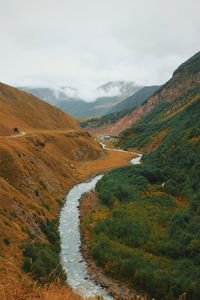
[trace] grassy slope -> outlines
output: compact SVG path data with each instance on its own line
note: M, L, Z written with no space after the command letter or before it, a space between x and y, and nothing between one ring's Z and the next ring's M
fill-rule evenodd
M17 89L7 85L0 83L0 135L9 135L12 131L13 128L17 127L20 131L24 131L32 129L56 129L60 128L71 129L78 129L78 126L76 122L72 117L65 113L61 111L57 108L25 92L20 91Z
M51 272L52 267L59 264L59 255L55 253L59 250L59 239L52 221L56 219L66 191L79 180L78 166L84 162L98 158L104 153L97 143L93 141L89 134L80 130L75 120L66 114L30 95L9 86L0 84L0 126L1 130L0 143L0 221L1 225L0 234L0 283L0 298L7 300L35 298L46 299L47 293L53 299L64 293L63 288L54 283L42 288L32 281L30 273L26 274L22 271L23 259L23 251L22 246L30 244L34 246L36 258L30 259L30 252L26 260L26 271L31 271L35 278L41 282L48 282L51 277L45 275L45 269ZM13 127L18 127L20 131L28 131L27 135L23 137L9 137ZM65 287L66 291L65 299L81 299ZM41 259L43 254L51 255L45 267ZM46 276L42 279L40 275Z
M129 148L140 148L144 151L153 151L143 156L144 162L141 166L124 168L112 171L101 180L97 187L101 201L97 209L84 218L85 227L90 229L91 240L90 247L92 255L108 274L135 287L146 292L157 299L178 299L181 295L187 299L198 299L200 290L199 256L200 235L199 228L199 209L200 147L200 88L196 87L169 104L162 103L123 134L120 145Z

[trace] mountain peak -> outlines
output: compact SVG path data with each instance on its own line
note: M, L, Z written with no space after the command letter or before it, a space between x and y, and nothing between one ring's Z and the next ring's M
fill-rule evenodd
M104 84L99 87L98 88L97 90L99 91L108 93L112 95L113 96L117 95L121 95L126 96L126 97L131 95L141 88L142 87L138 85L133 82L129 81L111 81L109 82Z

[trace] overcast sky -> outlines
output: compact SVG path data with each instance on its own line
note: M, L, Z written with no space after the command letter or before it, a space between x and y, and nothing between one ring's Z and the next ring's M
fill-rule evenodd
M140 85L155 84L160 84L169 79L174 69L181 63L200 50L200 0L90 0L0 0L0 56L1 76L0 81L13 85L54 86L66 85L86 90L110 81L123 80L133 81Z

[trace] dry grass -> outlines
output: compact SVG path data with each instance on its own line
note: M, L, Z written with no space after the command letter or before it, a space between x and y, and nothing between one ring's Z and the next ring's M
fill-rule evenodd
M83 131L69 131L71 132L52 131L39 133L33 132L25 137L13 139L1 138L0 153L0 171L1 175L0 180L0 203L1 209L0 220L1 224L0 231L0 244L2 257L0 259L0 299L5 300L23 300L42 299L47 300L81 299L81 297L76 295L68 287L57 284L43 287L38 287L36 283L32 281L30 277L24 274L21 269L22 259L22 251L19 247L28 241L28 234L21 229L26 228L33 234L37 233L38 238L44 238L40 230L37 222L38 215L41 211L49 218L56 218L58 211L58 203L54 200L62 198L71 186L88 178L93 174L97 173L101 173L108 169L128 164L133 155L125 152L118 152L110 151L106 153L94 140ZM42 201L47 202L51 210L49 210L42 206ZM43 148L37 146L37 140L46 144ZM3 242L4 239L8 239L10 244L6 246ZM16 218L9 214L12 212L16 213ZM7 159L6 167L2 162ZM39 195L35 194L35 190L39 190Z
M17 128L21 131L25 131L38 128L39 129L55 129L60 128L77 129L79 128L76 121L72 117L53 106L25 92L19 90L10 86L0 83L0 135L8 135L11 133L13 128Z
M0 128L2 129L0 141L0 238L0 300L49 300L82 299L66 286L61 286L58 282L51 285L40 287L26 274L21 270L22 260L22 245L35 239L44 242L45 238L40 229L39 220L52 219L58 216L59 207L57 200L61 200L73 185L88 179L92 175L103 172L107 169L129 164L131 154L111 151L106 154L99 144L93 140L88 133L79 129L74 120L58 110L32 96L0 83ZM6 137L14 127L18 127L20 131L27 131L27 135L23 137L13 138Z

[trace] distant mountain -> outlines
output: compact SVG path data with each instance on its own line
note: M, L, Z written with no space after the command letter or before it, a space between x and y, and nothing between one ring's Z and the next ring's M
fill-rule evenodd
M73 100L78 99L77 93L78 93L77 89L69 87L62 87L58 89L54 89L43 87L30 87L26 86L24 87L18 87L18 89L22 90L31 94L47 102L48 103L56 106L57 104L58 103L64 101L69 101Z
M141 87L132 82L119 81L115 82L110 82L103 85L99 87L93 92L95 100L91 102L87 102L80 98L80 93L77 89L70 87L62 87L58 89L44 88L20 87L18 88L22 90L34 95L39 98L49 103L54 105L75 117L95 116L99 116L104 115L114 106L125 99L129 96L132 95L141 88Z
M110 109L108 113L112 113L124 110L128 110L139 106L145 102L145 100L146 100L158 90L162 86L146 86L142 88L134 94L129 97L123 101L114 106Z
M105 84L100 86L97 90L101 92L103 92L107 94L107 96L121 96L121 98L125 99L140 89L141 89L141 86L136 85L134 82L118 81L114 82L109 82ZM104 97L106 96L105 94Z

